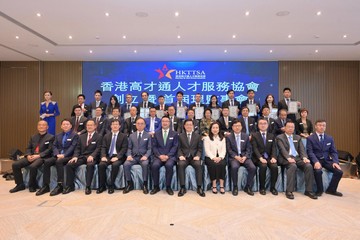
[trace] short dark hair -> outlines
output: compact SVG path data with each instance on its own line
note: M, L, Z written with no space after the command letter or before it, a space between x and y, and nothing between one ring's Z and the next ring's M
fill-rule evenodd
M141 92L141 96L142 96L144 92L148 97L149 95L149 93L145 91L143 91Z
M96 125L96 123L94 119L88 119L86 122L86 124L91 121Z
M168 118L166 119L170 119L168 116L164 115L161 119Z
M61 121L61 124L66 121L70 123L72 125L71 121L69 120L71 119L65 118Z
M247 94L250 92L256 92L252 89L249 89L247 92Z
M245 106L241 108L241 112L242 111L245 109L248 109L246 110L250 111L248 107L246 106Z
M285 87L283 90L283 92L287 91L287 90L291 92L291 89L289 87Z
M164 98L163 94L162 96L161 94L159 97L158 95L158 100L160 98Z
M185 94L181 91L179 91L175 94L178 95L179 94L183 96Z
M326 120L324 119L317 119L315 122L315 126L317 123L321 123L325 122L326 124Z
M82 109L81 106L77 105L74 107L74 110L78 108L81 109Z
M140 117L138 117L135 122L135 123L139 121L139 120L143 120L144 122L145 123L146 123L144 118Z
M261 117L258 119L258 123L261 121L266 121L266 123L268 123L267 119L263 118L265 117Z
M193 120L189 119L186 119L186 121L185 119L183 125L186 126L184 125L188 122L191 122L193 125Z
M234 92L235 93L233 89L231 89L227 91L227 96L230 92Z
M112 109L112 113L114 110L119 110L119 112L121 112L120 108L118 108L116 107Z
M241 121L240 120L236 118L236 120L235 118L232 122L232 126L233 125L237 123L241 123Z
M111 124L115 122L118 122L120 126L121 124L121 123L119 119L116 119L112 118L111 120Z
M300 111L300 115L301 113L307 111L305 112L309 113L308 109L304 108L301 108Z
M289 123L295 124L292 120L288 119L287 121L286 119L285 126Z
M101 90L97 90L94 92L94 96L97 92L98 93L102 96L102 91Z
M77 97L77 98L82 97L85 99L86 99L85 95L83 94L79 94Z

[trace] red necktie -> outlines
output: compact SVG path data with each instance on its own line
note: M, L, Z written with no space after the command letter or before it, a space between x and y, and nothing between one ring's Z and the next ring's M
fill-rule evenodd
M92 138L92 134L90 133L88 137L87 146L90 144Z

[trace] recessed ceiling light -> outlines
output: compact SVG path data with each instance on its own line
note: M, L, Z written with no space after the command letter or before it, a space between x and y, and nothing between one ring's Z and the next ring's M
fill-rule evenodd
M290 33L288 36L289 39L293 37L292 36Z
M318 53L320 51L316 49L315 52L316 53Z
M126 35L122 35L124 36L121 38L126 39Z
M49 53L49 51L47 50L45 50L45 53Z
M109 17L109 13L107 11L105 14L106 17Z
M245 14L245 16L249 16L250 12L248 11L246 11Z
M229 52L225 49L224 52L225 53Z
M68 38L71 39L72 39L72 36L70 34Z
M321 37L318 35L314 35L314 39L315 38L317 39Z
M94 37L98 40L101 38L98 36Z
M41 13L37 13L37 15L36 13L37 17L41 17Z
M274 52L272 51L274 50L269 50L270 53Z
M16 39L19 39L19 36L15 36Z
M236 37L236 35L232 35L232 38L235 39Z
M179 12L175 12L174 14L176 18L177 17L179 16Z
M291 13L288 11L280 11L276 13L276 16L283 17L283 16L287 16Z
M137 12L134 14L138 17L143 18L148 17L149 14L146 12Z
M346 33L344 36L343 34L343 38L347 38L347 37Z
M134 50L134 53L137 53L137 50Z
M179 39L182 37L179 35L176 37Z
M177 51L180 53L182 53L182 50Z
M323 12L319 11L315 14L318 16L322 15L322 13Z
M89 50L89 53L92 54L94 52L91 50Z

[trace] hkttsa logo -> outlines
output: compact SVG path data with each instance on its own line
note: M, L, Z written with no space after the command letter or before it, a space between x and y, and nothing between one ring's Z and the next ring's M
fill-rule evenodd
M169 70L166 65L165 63L162 68L163 69L159 69L161 68L154 70L159 73L158 79L163 79L161 78L167 77L168 79L172 79L171 73L177 70L173 69L171 69Z

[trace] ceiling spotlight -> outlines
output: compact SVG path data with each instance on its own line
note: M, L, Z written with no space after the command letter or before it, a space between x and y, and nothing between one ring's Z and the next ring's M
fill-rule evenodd
M19 39L19 36L15 36L16 39Z
M177 51L180 53L182 53L182 50Z
M250 12L248 11L246 11L245 14L245 16L249 16Z
M347 38L347 37L346 33L344 36L343 34L343 38Z
M292 36L290 33L288 36L289 39L293 37Z
M41 17L41 13L37 13L37 15L36 13L37 17Z
M276 13L276 16L281 17L287 16L291 13L288 11L280 11Z
M92 54L94 52L91 50L89 50L89 53Z
M179 16L179 12L175 12L174 14L176 18L177 17Z
M270 53L274 52L272 51L274 50L269 50Z
M176 37L179 39L182 37L179 35Z
M315 14L318 16L319 16L323 13L320 11L319 11Z
M316 49L315 52L316 53L320 52Z
M121 38L126 39L126 35L122 35L124 36Z
M49 53L49 51L47 50L45 50L45 53Z
M229 52L225 49L224 52L225 53Z
M71 39L72 39L72 36L70 34L68 38Z
M235 39L236 37L236 35L232 35L232 38Z
M137 53L137 50L134 50L134 53Z
M107 11L105 14L106 17L109 17L109 13Z

